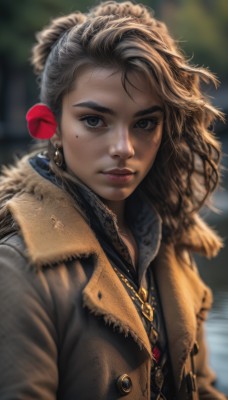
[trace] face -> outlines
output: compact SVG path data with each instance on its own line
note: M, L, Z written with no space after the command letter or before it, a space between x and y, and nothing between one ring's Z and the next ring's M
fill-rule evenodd
M77 177L98 195L108 204L112 202L122 202L134 191L150 170L153 164L161 142L163 126L163 110L161 102L144 77L138 73L129 73L129 79L134 85L127 84L127 93L121 83L121 72L99 67L88 67L78 74L73 89L63 97L62 114L60 126L60 134L66 165L69 172Z

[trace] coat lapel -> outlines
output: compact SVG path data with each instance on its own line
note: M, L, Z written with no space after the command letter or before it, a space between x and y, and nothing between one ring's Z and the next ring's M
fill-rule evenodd
M75 206L72 200L57 187L41 178L33 171L33 181L36 188L36 193L23 193L9 201L7 206L19 226L27 248L28 258L33 266L39 268L72 259L93 256L95 266L93 274L83 292L83 305L96 315L103 316L106 323L116 328L126 336L131 335L140 348L145 350L147 354L151 356L151 348L149 340L140 317L133 303L109 262L94 234L85 220Z
M102 250L100 250L97 265L91 279L83 291L83 295L84 305L88 307L93 314L103 316L106 323L116 328L127 337L130 334L140 348L146 350L147 354L151 357L151 346L146 332L141 319L132 300L127 293L124 287L107 259Z
M210 309L212 300L211 292L200 279L197 273L190 265L190 261L183 251L178 257L173 246L162 244L159 254L155 262L155 275L161 300L166 327L170 354L176 386L179 389L186 360L196 340L197 326L205 310Z

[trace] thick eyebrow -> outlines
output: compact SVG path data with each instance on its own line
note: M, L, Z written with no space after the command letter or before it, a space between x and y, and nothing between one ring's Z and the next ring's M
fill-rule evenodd
M103 113L114 115L115 115L115 112L112 110L106 107L100 105L92 101L85 101L87 102L77 103L79 104L74 104L73 107L80 107L89 108L96 111Z
M89 108L98 112L104 113L112 115L116 115L114 111L106 107L99 105L99 104L92 101L88 101L79 103L73 105L73 107L82 107ZM135 117L144 116L148 114L151 114L158 111L162 112L164 111L162 107L157 105L155 105L146 109L142 110L139 111L134 114Z
M159 111L163 113L164 111L162 107L157 105L155 105L153 106L143 110L141 110L135 113L134 117L144 116L148 114L151 114L155 112Z

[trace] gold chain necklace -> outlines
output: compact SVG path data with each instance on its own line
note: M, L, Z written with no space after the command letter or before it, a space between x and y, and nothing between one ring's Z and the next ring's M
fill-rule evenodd
M133 294L131 297L134 302L137 298L141 304L141 311L144 317L151 322L153 321L154 315L154 310L152 306L147 302L148 296L148 292L145 288L141 287L138 292L137 292L126 277L115 267L114 266L114 271L116 272L119 277L131 291Z

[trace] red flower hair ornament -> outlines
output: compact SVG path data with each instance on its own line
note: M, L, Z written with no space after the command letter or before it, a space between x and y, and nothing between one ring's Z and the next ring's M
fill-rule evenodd
M42 139L40 140L50 139L56 132L57 127L57 123L54 115L50 108L46 104L38 103L29 109L26 115L27 124L29 132L32 137L36 139Z

